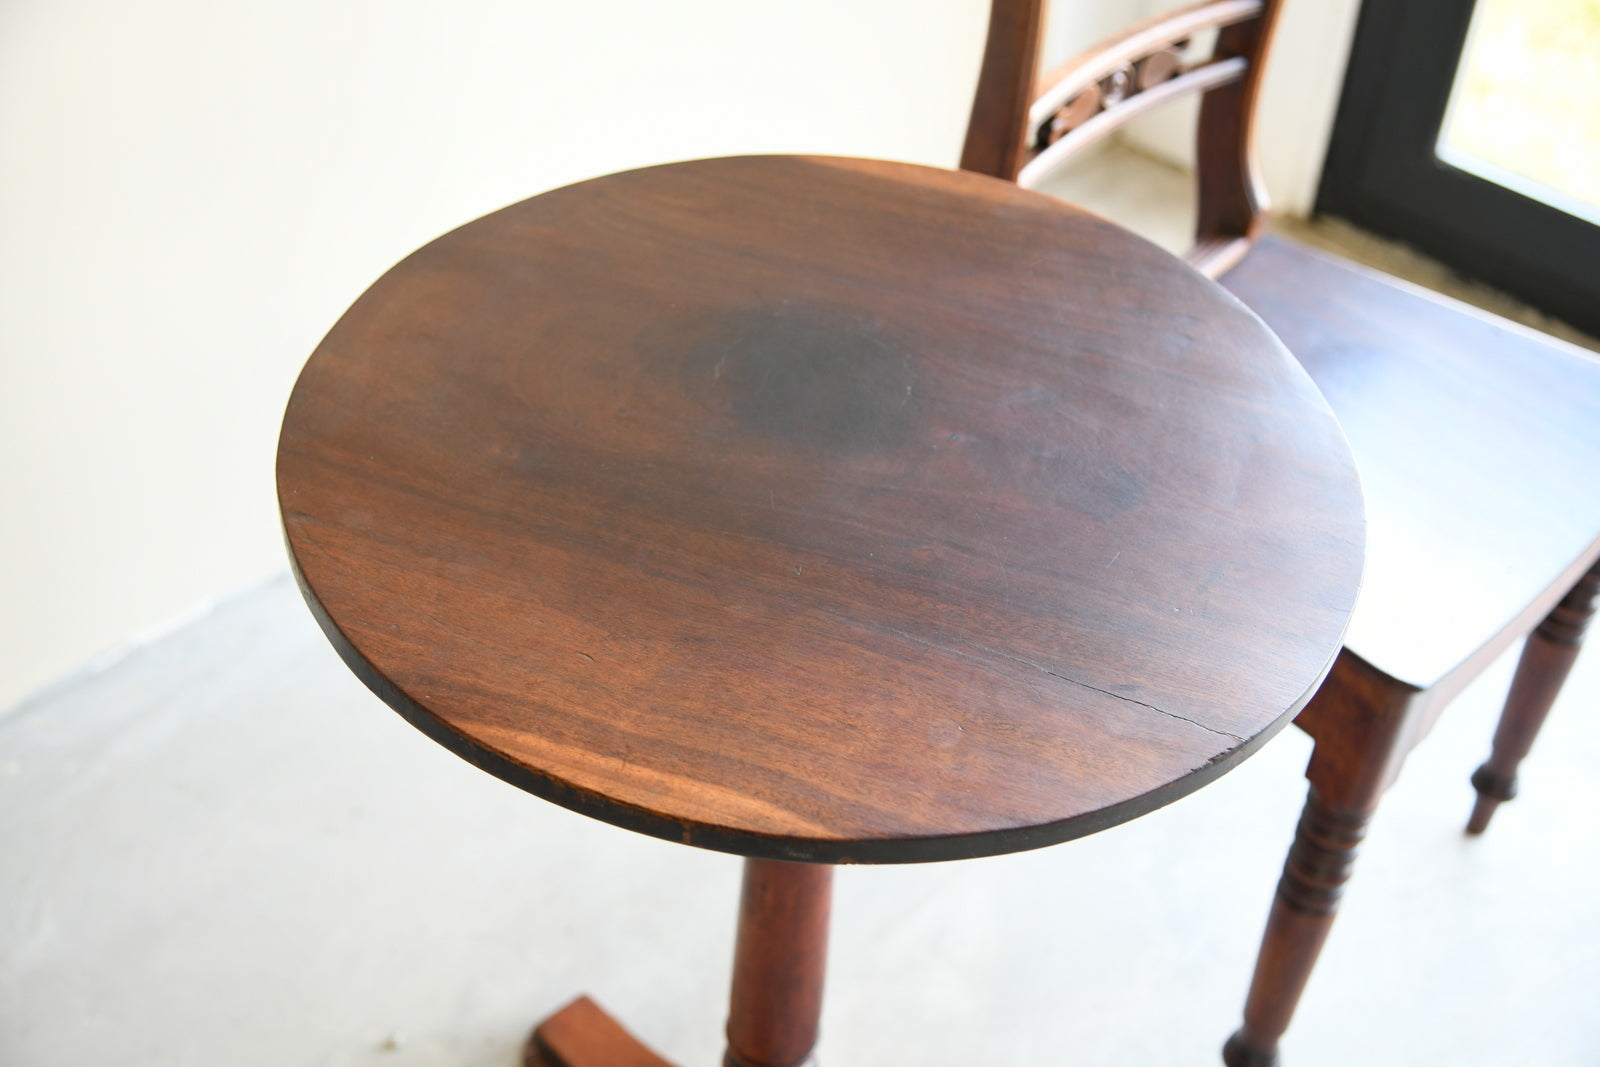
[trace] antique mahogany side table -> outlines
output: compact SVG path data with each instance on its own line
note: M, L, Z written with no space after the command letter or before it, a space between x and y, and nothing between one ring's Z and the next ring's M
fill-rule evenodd
M1247 309L1174 258L1110 224L999 180L902 164L825 158L761 157L698 161L617 174L536 196L442 236L394 267L351 307L310 358L289 401L278 454L278 491L293 566L313 613L349 667L392 708L446 748L528 792L621 827L746 857L725 1062L736 1067L791 1067L809 1060L818 1030L832 864L946 860L1035 848L1104 829L1187 794L1239 762L1301 709L1337 653L1359 580L1364 532L1359 484L1338 424L1302 369ZM569 1067L647 1067L665 1064L583 998L538 1026L526 1062Z

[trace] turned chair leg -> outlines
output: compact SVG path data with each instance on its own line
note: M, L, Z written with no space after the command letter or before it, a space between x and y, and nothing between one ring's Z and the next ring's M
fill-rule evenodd
M1315 787L1310 790L1273 902L1244 1013L1244 1023L1225 1045L1222 1058L1229 1067L1274 1067L1278 1063L1277 1046L1288 1025L1326 939L1371 814L1341 810L1323 803Z
M1473 773L1471 781L1478 795L1467 829L1468 834L1482 834L1498 806L1516 795L1518 765L1528 753L1577 656L1586 627L1593 616L1600 587L1600 564L1588 572L1527 639L1493 740L1491 757Z
M1383 674L1348 652L1341 652L1329 676L1296 721L1316 741L1306 773L1311 788L1274 897L1240 1027L1227 1041L1222 1054L1227 1067L1276 1067L1278 1048L1328 935L1370 818L1405 757L1405 739L1413 735L1414 718L1426 708L1420 692Z

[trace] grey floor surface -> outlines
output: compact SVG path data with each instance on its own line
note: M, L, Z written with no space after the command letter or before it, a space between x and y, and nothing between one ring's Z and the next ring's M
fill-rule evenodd
M739 861L615 830L522 794L445 753L382 706L342 667L283 576L111 665L57 685L0 720L0 1066L512 1067L529 1022L585 990L685 1067L719 1063ZM1100 835L1035 853L952 864L840 870L821 1059L825 1065L1211 1065L1237 1017L1262 922L1303 795L1308 739L1290 729L1236 772L1169 808ZM1524 793L1481 840L1460 833L1472 799L1466 776L1484 755L1511 663L1502 661L1462 696L1410 761L1375 822L1336 929L1284 1048L1287 1065L1600 1065L1600 843L1590 825L1600 805L1600 654L1581 661L1524 772Z
M739 861L615 830L522 794L447 754L372 698L336 659L284 577L94 675L58 687L0 721L0 1064L16 1067L80 1065L511 1065L527 1024L580 990L590 991L683 1065L716 1063L729 969ZM1291 730L1218 784L1132 824L1037 853L924 867L841 869L821 1055L825 1064L1211 1064L1238 1010L1262 919L1303 792L1307 739ZM1464 695L1412 761L1378 816L1338 926L1285 1048L1289 1064L1600 1064L1600 846L1588 823L1600 805L1600 656L1581 663L1525 771L1526 790L1482 840L1463 838L1468 772L1482 756L1508 671L1503 663Z

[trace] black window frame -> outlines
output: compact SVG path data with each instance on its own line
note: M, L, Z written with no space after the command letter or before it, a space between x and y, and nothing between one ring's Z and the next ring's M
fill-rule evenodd
M1341 217L1369 230L1410 243L1461 272L1502 289L1588 333L1600 335L1600 226L1445 162L1436 153L1438 137L1467 36L1475 0L1364 0L1316 201L1316 212Z

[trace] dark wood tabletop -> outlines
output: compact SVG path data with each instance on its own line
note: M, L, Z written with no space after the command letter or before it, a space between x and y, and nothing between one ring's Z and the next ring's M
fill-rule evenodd
M1362 572L1363 522L1359 484L1341 430L1307 375L1249 310L1175 259L1113 225L1002 181L910 165L827 158L755 157L677 164L609 176L536 196L448 233L395 266L356 302L313 354L290 399L280 442L277 485L292 561L313 611L346 662L385 701L441 744L525 790L615 824L682 842L758 857L837 862L929 861L1033 848L1101 829L1180 797L1237 763L1302 707L1337 652Z

